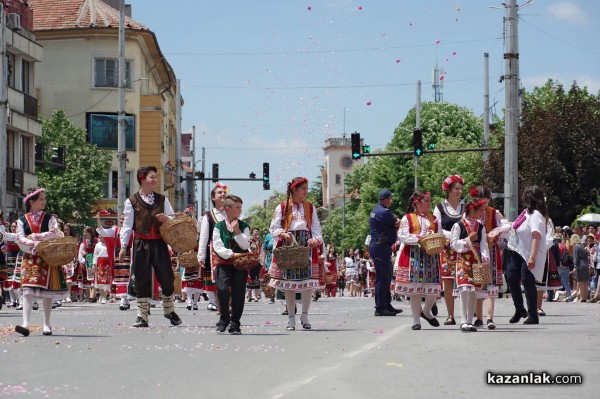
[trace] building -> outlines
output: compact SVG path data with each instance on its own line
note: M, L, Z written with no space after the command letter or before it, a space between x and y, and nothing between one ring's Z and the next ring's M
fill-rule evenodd
M2 200L6 219L13 220L23 212L22 200L29 189L37 186L37 177L35 173L35 139L42 134L42 125L38 118L38 105L39 81L37 72L42 61L43 49L33 33L33 15L31 7L23 0L1 0L6 17L5 22L7 62L5 81L7 85L7 100L6 131L0 132L5 138L6 148L0 148L0 151L6 151L6 165L0 165L1 168L6 168L6 180L1 182L5 196Z
M88 141L102 148L112 150L113 158L111 169L105 179L104 196L93 205L94 210L106 209L117 211L116 194L118 169L117 150L118 76L118 42L119 20L118 0L29 0L33 13L33 27L37 38L44 48L47 63L38 72L40 110L42 117L49 117L55 109L63 109L74 124L86 130L88 134ZM155 165L159 172L159 191L166 195L172 204L177 204L175 188L176 142L176 78L173 70L162 53L156 36L149 28L131 18L131 7L127 5L125 23L126 93L126 143L128 163L126 169L126 197L137 187L135 172L141 165Z
M325 163L322 174L323 206L329 209L342 206L345 197L350 198L352 194L344 194L344 182L345 174L353 169L356 164L361 164L363 160L354 161L351 156L351 138L341 137L343 138L331 138L326 140L324 145L325 159Z

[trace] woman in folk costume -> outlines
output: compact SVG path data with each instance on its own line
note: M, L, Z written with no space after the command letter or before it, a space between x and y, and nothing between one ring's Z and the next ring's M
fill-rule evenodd
M554 294L553 290L563 287L558 269L561 257L560 258L559 240L555 240L555 232L552 220L548 217L547 226L547 230L545 238L545 245L547 249L547 254L541 281L536 280L537 300L537 312L538 316L545 316L546 314L542 308L543 304L543 297L544 293L548 292L548 298L552 299Z
M450 236L450 232L454 224L460 221L465 211L465 205L461 198L464 184L464 179L459 175L450 175L442 182L442 189L446 195L446 199L436 205L433 213L435 217L441 224L443 232L446 237L448 243ZM457 254L449 244L447 244L441 255L441 263L440 270L443 283L444 299L448 312L448 316L443 325L455 325L454 312L454 298L453 294Z
M121 246L119 235L120 230L123 224L124 216L120 215L118 226L113 226L109 228L103 228L101 222L100 218L102 211L96 215L97 221L97 227L96 231L103 240L106 246L108 257L112 270L112 283L115 287L115 295L120 298L120 302L119 309L123 311L130 309L129 299L127 289L130 281L131 269L131 248L133 244L133 236L132 234L126 247L126 255L123 262L119 262L116 255Z
M327 297L335 297L337 292L337 277L338 273L337 266L337 255L335 251L335 248L331 243L328 247L325 258L325 265L327 269L326 276L331 276L326 279L326 289L325 287Z
M17 221L15 221L10 224L10 232L3 232L6 249L6 256L7 278L3 283L3 289L8 292L10 301L7 305L17 307L19 302L20 283L21 279L20 267L21 259L23 254L20 249L17 243Z
M473 324L473 317L476 305L477 293L482 289L475 285L473 274L473 264L478 263L489 263L489 251L485 229L480 220L485 209L486 205L484 200L470 200L466 205L466 209L465 216L457 223L453 225L450 238L450 244L455 252L458 254L455 273L457 290L460 301L461 323L460 329L464 332L476 332L477 328Z
M97 240L94 236L94 230L90 227L86 227L84 230L84 237L83 241L80 245L78 258L81 275L81 279L79 283L82 290L83 296L87 295L89 302L96 302L95 291L93 284L94 278L93 265L92 267L94 250Z
M24 336L29 336L30 317L34 298L42 299L44 312L43 335L52 335L52 330L50 320L53 300L65 298L67 288L64 274L61 267L51 267L42 260L36 253L37 245L41 242L58 236L58 223L57 218L44 211L46 204L46 196L45 189L39 188L27 194L23 201L28 212L17 221L17 242L24 253L21 267L22 273L21 288L23 292L23 323L14 330Z
M225 200L229 191L228 187L221 183L216 183L211 193L211 200L213 205L213 209L205 212L201 220L199 229L200 233L198 247L198 261L201 269L203 280L203 288L208 297L208 301L207 310L214 311L218 311L217 302L215 297L216 287L213 271L216 266L213 261L212 241L212 237L215 225L226 218L226 214L224 206Z
M248 302L254 301L257 302L261 299L260 288L261 284L260 279L261 265L257 264L254 268L248 270L248 276L246 285L247 293L247 298ZM262 244L260 240L260 230L256 228L251 229L250 247L249 251L255 253L259 253L261 248Z
M403 243L402 250L399 256L398 269L396 273L396 285L395 292L399 295L409 295L413 317L413 330L421 330L420 318L424 318L432 327L439 327L439 323L432 313L432 309L438 296L441 292L441 286L439 268L439 256L427 254L420 244L421 239L431 234L442 234L441 224L430 211L431 207L431 197L429 192L417 190L410 197L406 215L401 220L398 235L398 240ZM422 298L425 297L425 307L421 307Z
M296 269L282 269L277 266L277 256L273 258L270 270L271 274L270 286L285 292L286 305L289 310L288 331L295 330L295 315L291 311L295 306L295 292L301 292L302 307L301 324L304 329L310 329L311 325L308 319L308 313L311 301L311 294L314 289L319 289L318 260L318 255L317 247L322 246L321 228L315 208L306 198L308 193L308 179L301 177L297 177L287 184L287 200L275 208L274 215L270 227L270 232L277 243L276 247L292 244L294 240L301 246L308 246L310 250L306 268Z
M491 282L486 288L481 290L478 294L476 308L476 313L477 317L474 324L475 328L483 326L483 303L485 299L487 306L487 320L486 324L488 329L495 329L495 324L493 320L495 300L498 296L498 287L502 285L504 279L502 267L502 253L498 244L499 237L496 234L493 239L490 233L495 229L501 230L503 226L509 226L510 224L504 217L500 211L490 206L491 192L489 188L484 186L478 186L471 189L470 194L470 199L476 201L482 200L485 204L485 208L479 221L484 226L488 242L488 247L490 254L490 262Z

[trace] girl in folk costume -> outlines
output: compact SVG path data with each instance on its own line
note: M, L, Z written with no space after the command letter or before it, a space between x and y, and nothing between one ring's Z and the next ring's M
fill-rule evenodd
M10 224L10 232L3 232L6 249L6 256L7 278L3 283L3 290L9 294L9 300L8 307L12 306L17 307L19 302L20 283L21 279L20 266L22 255L23 255L17 243L17 222L15 221Z
M337 292L337 277L338 273L337 266L337 255L335 251L335 247L329 244L325 258L325 265L327 269L326 276L326 289L325 287L327 297L335 297Z
M421 330L420 318L424 318L432 327L439 327L439 323L432 313L432 309L441 290L438 255L428 255L420 245L420 239L434 233L441 234L442 230L440 223L430 211L431 207L431 193L418 190L414 192L410 198L406 215L401 220L397 238L403 245L399 256L398 269L396 273L396 285L395 292L399 295L410 296L410 300L413 317L413 330ZM425 296L425 306L421 309L421 303Z
M94 280L93 261L93 256L94 250L97 240L94 236L94 230L90 227L86 227L84 230L84 237L83 241L80 245L78 258L79 262L79 267L81 275L81 279L78 278L83 297L87 291L89 302L96 302L95 289L93 285Z
M307 246L311 249L307 261L307 268L295 269L280 269L277 265L277 259L275 255L272 261L270 286L284 292L289 316L287 331L295 330L295 316L290 309L295 309L295 292L301 292L302 307L301 324L304 329L310 329L311 325L308 319L308 313L311 301L311 294L314 289L319 289L318 260L318 255L317 247L322 246L321 227L314 206L306 200L308 192L308 179L301 177L297 177L287 184L287 200L275 208L274 215L270 227L270 232L277 243L276 247L293 244L294 239L300 246Z
M123 262L119 262L116 255L122 244L119 237L120 230L123 224L124 217L122 214L119 218L119 225L108 228L103 228L100 218L102 211L96 215L97 225L96 231L100 237L102 237L105 245L110 266L112 269L112 283L115 287L115 295L120 298L120 302L119 309L123 311L130 309L129 299L127 289L130 281L131 269L131 249L133 242L133 234L130 238L126 248L126 255Z
M493 320L495 299L498 297L498 287L503 284L502 255L498 242L499 238L497 234L491 233L501 230L503 226L509 226L510 224L504 217L500 211L490 206L491 192L489 188L484 186L479 186L471 189L470 194L470 199L474 201L483 201L485 205L482 215L479 222L484 226L488 242L488 247L490 254L490 261L491 283L484 289L478 292L476 308L476 313L477 317L474 326L479 327L483 326L483 303L485 299L487 306L487 325L488 329L495 329L495 324Z
M459 175L450 175L442 182L442 189L446 195L446 199L436 205L433 214L441 224L443 232L446 237L448 243L452 227L460 221L465 211L465 205L461 198L464 184L464 179ZM449 313L444 325L455 325L454 312L454 302L453 291L454 285L457 254L451 246L447 244L441 255L441 276L443 283L444 299ZM433 313L438 313L435 309Z
M546 314L542 308L543 302L543 296L545 292L548 292L548 299L552 299L554 290L562 287L561 278L558 271L558 267L561 257L560 258L559 240L555 240L554 226L550 218L547 219L547 230L545 238L545 246L547 249L547 254L541 281L536 280L537 300L537 312L538 316L545 316Z
M376 280L376 271L373 260L370 256L368 248L364 250L365 259L366 257L365 263L367 271L366 280L366 287L367 295L369 292L371 297L374 297L375 284Z
M489 251L485 229L480 220L485 209L486 205L485 200L470 200L466 205L466 209L465 216L457 223L452 227L450 239L451 246L458 255L457 259L455 272L457 289L460 300L461 324L460 329L464 332L476 332L477 328L473 324L473 317L475 310L477 297L477 293L481 288L475 285L473 275L473 264L478 263L489 263Z
M98 242L94 249L93 259L92 263L95 276L94 285L94 289L98 289L100 292L101 303L106 304L112 281L112 269L106 243L105 245L103 237L99 237Z
M255 265L257 266L248 271L248 276L246 285L247 293L247 298L248 302L254 301L257 302L261 299L260 288L260 275L261 269L260 264ZM262 244L260 240L260 232L258 228L253 228L251 232L250 245L249 252L259 253Z
M226 213L224 207L225 199L229 191L229 187L217 182L211 193L211 199L213 206L213 210L205 212L200 222L200 234L198 246L198 260L202 273L204 291L207 294L209 303L207 309L213 311L217 311L217 302L215 297L216 287L213 271L216 266L213 261L212 238L215 225L226 218Z
M43 335L52 335L52 330L50 320L53 300L64 298L66 293L66 280L61 267L51 267L42 260L36 253L36 247L41 242L58 236L58 223L57 218L43 211L46 205L46 196L45 189L39 188L27 194L23 201L28 212L17 221L17 242L24 253L21 267L22 273L21 288L23 292L23 323L15 328L17 332L25 336L29 336L30 316L34 298L42 298L44 312Z

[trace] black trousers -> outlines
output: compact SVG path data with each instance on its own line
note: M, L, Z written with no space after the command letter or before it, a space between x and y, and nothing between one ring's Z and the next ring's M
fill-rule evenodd
M392 253L391 248L387 246L383 247L377 247L372 245L370 248L370 254L374 262L376 271L375 286L375 307L377 311L389 310L392 308L391 299L392 301L390 287L393 273L391 261L391 257Z
M148 298L152 297L152 270L153 270L160 285L163 296L171 296L174 292L174 275L167 245L162 239L150 240L135 239L133 245L133 270L135 277L135 293L137 298Z
M535 283L535 278L527 266L527 262L523 259L521 255L516 252L511 250L507 250L507 281L516 311L520 311L525 310L523 298L521 291L520 282L523 282L529 315L533 318L537 318L537 291Z
M231 265L218 265L216 268L216 279L217 293L220 305L220 319L219 323L228 324L232 322L236 323L240 326L240 320L243 312L246 288L246 280L248 275L248 271L241 271L236 269ZM230 315L229 303L231 298L232 310Z

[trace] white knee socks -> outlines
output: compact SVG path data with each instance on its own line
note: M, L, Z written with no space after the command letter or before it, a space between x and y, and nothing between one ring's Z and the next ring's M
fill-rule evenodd
M461 324L467 324L472 325L473 319L473 315L475 310L476 304L476 295L475 291L461 290L459 293L461 305Z
M51 325L50 321L52 306L52 298L43 298L42 303L43 303L44 317L43 331L46 332L51 332Z
M302 313L307 314L312 300L312 294L313 290L305 290L301 292L302 308Z
M22 313L23 311L23 322L22 327L27 328L27 330L30 326L30 317L32 309L33 298L32 295L28 294L29 295L23 295L21 302L21 303L23 307Z
M432 318L434 317L432 313L431 314L431 310L435 303L437 299L436 296L428 295L426 296L425 297L425 305L423 309L423 311L424 315L431 319Z
M420 324L421 303L422 295L413 295L410 297L410 301L413 318L413 324Z

